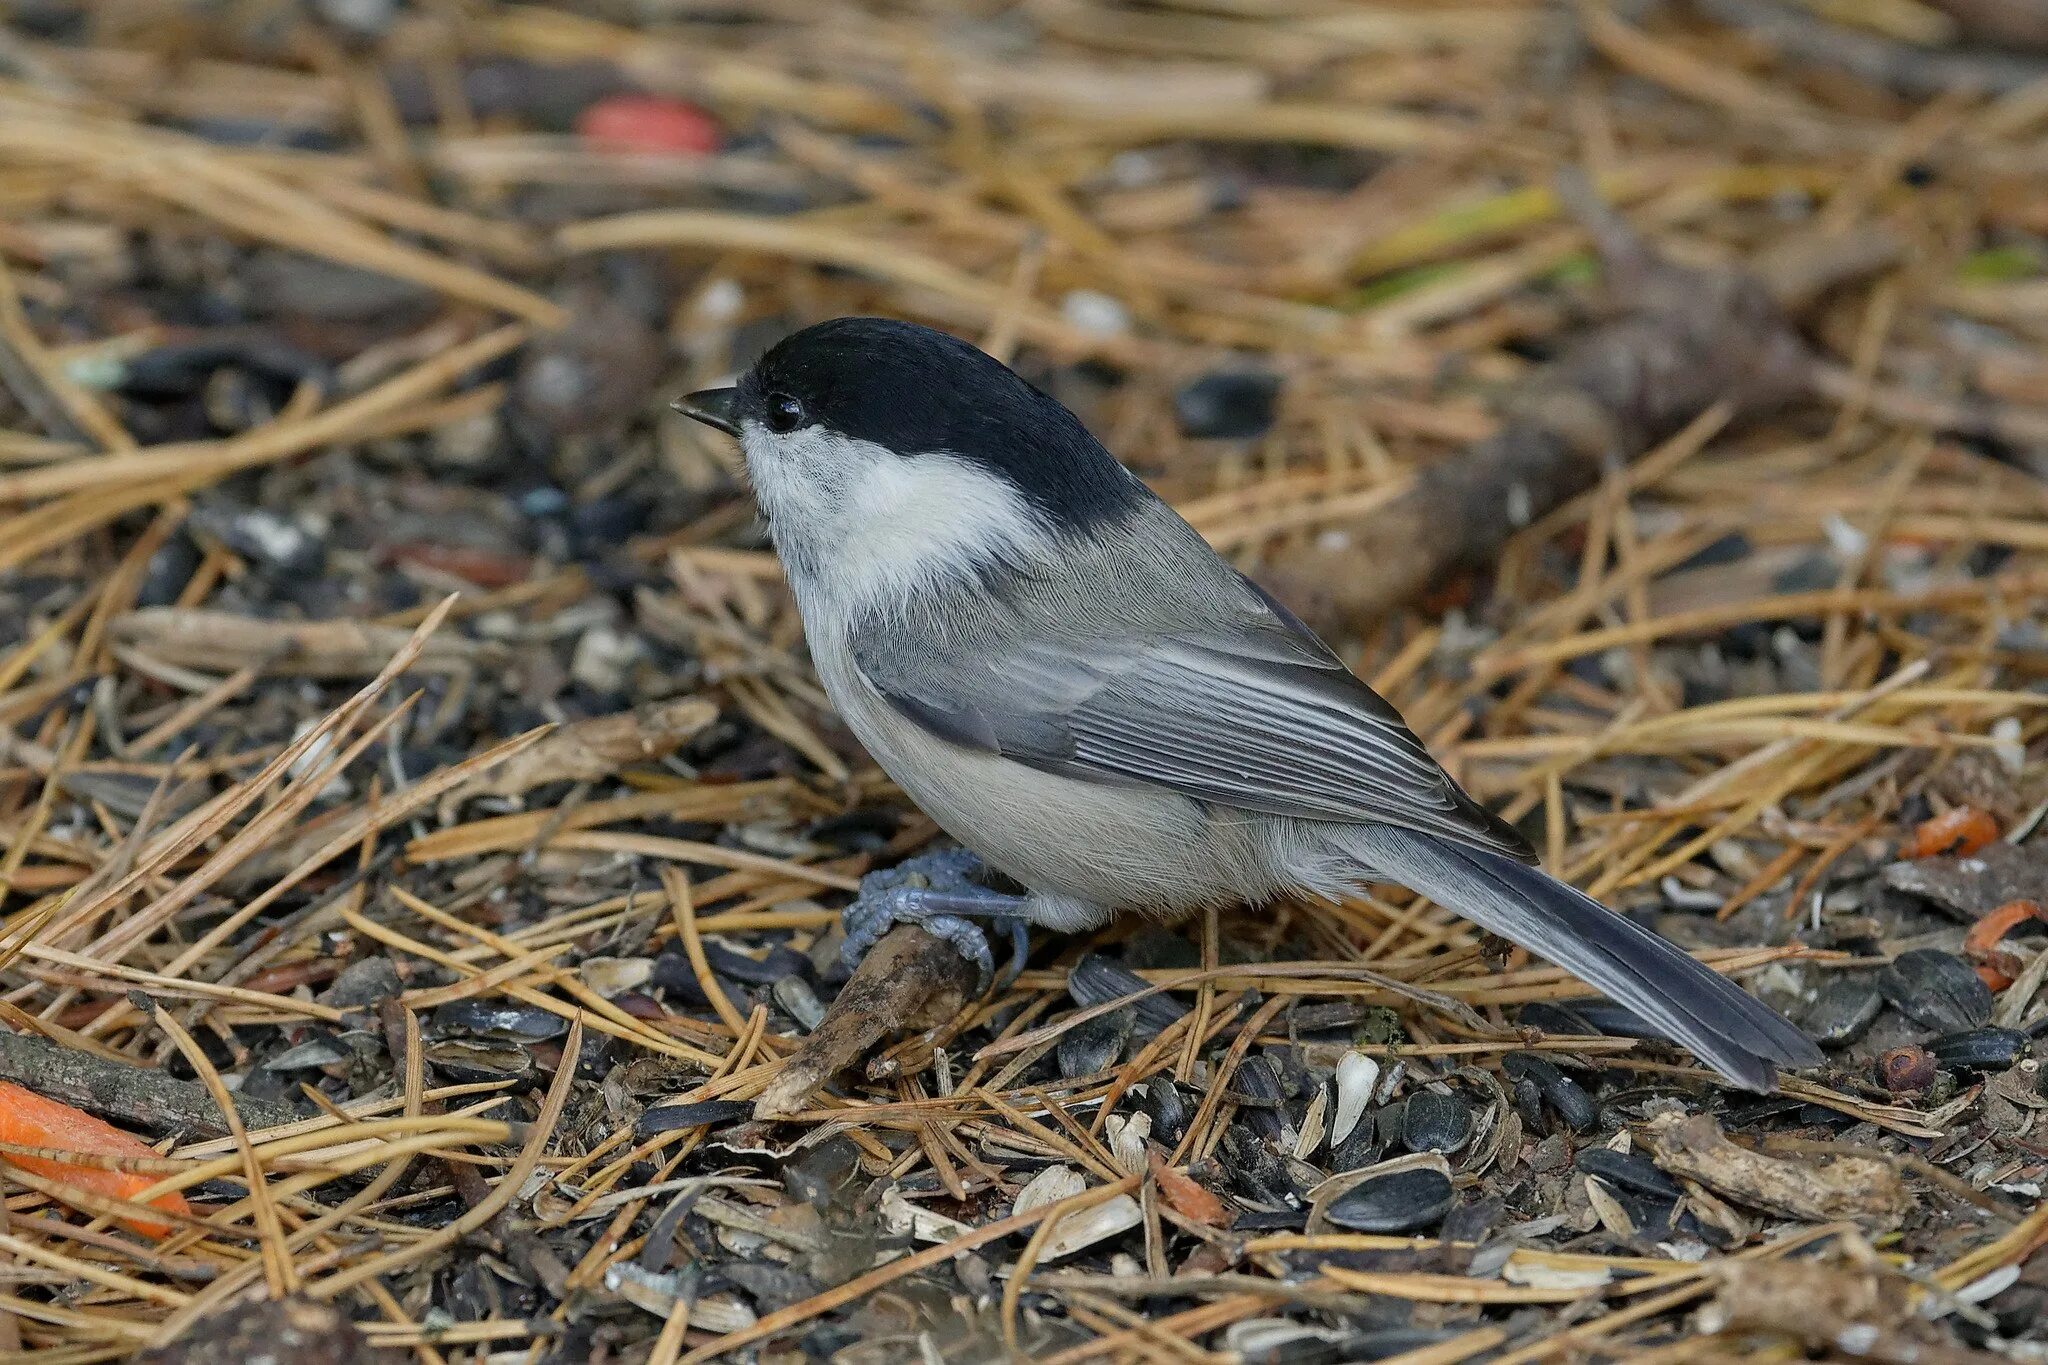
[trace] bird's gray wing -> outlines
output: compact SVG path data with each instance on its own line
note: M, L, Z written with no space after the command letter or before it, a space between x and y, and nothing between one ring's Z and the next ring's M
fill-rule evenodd
M1393 708L1352 675L1313 635L1261 593L1251 608L1218 624L1154 635L1064 639L1041 632L1020 632L1007 642L908 638L898 630L856 634L855 662L871 684L906 716L951 742L1007 757L1035 768L1091 780L1166 786L1203 802L1308 819L1391 824L1529 862L1534 859L1522 836L1459 790Z

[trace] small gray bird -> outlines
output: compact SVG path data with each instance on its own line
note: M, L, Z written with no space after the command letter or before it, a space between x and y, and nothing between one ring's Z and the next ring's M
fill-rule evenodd
M973 346L927 328L878 318L842 318L802 330L770 350L734 387L691 394L678 409L738 438L828 694L854 733L904 791L977 858L1021 886L1022 896L990 889L958 853L870 878L846 923L856 953L899 919L927 924L989 970L992 955L971 919L1006 917L1060 931L1089 930L1126 911L1173 919L1201 909L1299 894L1335 898L1374 880L1402 884L1575 973L1745 1089L1771 1090L1776 1068L1818 1065L1818 1049L1776 1014L1672 945L1542 872L1524 838L1461 791L1395 711L1281 605L1232 568L1058 403Z

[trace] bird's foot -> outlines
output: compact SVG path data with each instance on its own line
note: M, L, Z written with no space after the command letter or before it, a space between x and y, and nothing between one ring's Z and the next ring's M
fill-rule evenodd
M1028 949L1027 923L1020 913L1025 897L995 891L975 879L986 871L978 859L964 849L945 849L910 859L895 867L864 875L857 898L841 912L845 939L840 951L841 961L852 968L889 929L900 923L915 923L947 942L977 969L977 995L1010 984L1022 970ZM1013 956L998 980L988 936L975 919L1006 927Z

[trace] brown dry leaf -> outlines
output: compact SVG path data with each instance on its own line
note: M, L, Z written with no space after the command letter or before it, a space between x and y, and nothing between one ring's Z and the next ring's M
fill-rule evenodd
M545 784L560 781L593 781L610 776L630 764L647 762L666 756L708 727L719 714L715 704L702 698L688 697L649 703L626 713L596 717L563 725L514 758L450 792L441 802L444 819L464 800L478 795L515 796Z
M1797 1161L1755 1152L1729 1141L1711 1114L1688 1117L1664 1116L1651 1124L1652 1154L1657 1164L1673 1174L1696 1181L1729 1198L1776 1214L1811 1222L1850 1220L1870 1228L1895 1227L1911 1206L1911 1198L1893 1167L1875 1158L1844 1155L1827 1160Z

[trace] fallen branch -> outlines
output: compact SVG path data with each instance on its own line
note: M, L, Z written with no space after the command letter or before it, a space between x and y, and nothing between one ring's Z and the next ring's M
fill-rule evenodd
M1912 98L1928 98L1956 92L2004 94L2020 90L2048 77L2048 63L2038 58L1989 48L1956 50L1924 47L1892 39L1866 29L1826 21L1809 9L1768 0L1694 0L1696 7L1714 20L1742 30L1786 58L1830 66ZM1988 40L2018 44L2030 33L2035 46L2048 41L2048 10L2013 0L1942 0L1960 22Z
M1842 281L1883 268L1903 250L1896 235L1878 227L1791 245L1750 273L1682 268L1659 259L1594 193L1585 177L1569 173L1560 180L1559 195L1590 232L1607 268L1612 295L1628 301L1629 314L1596 327L1507 401L1503 426L1495 435L1423 471L1408 490L1357 520L1274 555L1258 576L1281 598L1310 621L1332 626L1376 617L1403 605L1461 571L1490 561L1514 533L1594 484L1608 462L1632 462L1715 403L1728 403L1736 420L1766 414L1807 390L1810 354L1787 314Z
M10 1081L44 1096L69 1103L117 1124L190 1137L221 1137L229 1131L222 1115L204 1086L178 1079L156 1068L125 1065L89 1053L68 1049L37 1036L0 1033L0 1080ZM248 1129L276 1127L298 1122L303 1116L288 1103L238 1095L235 1103Z

